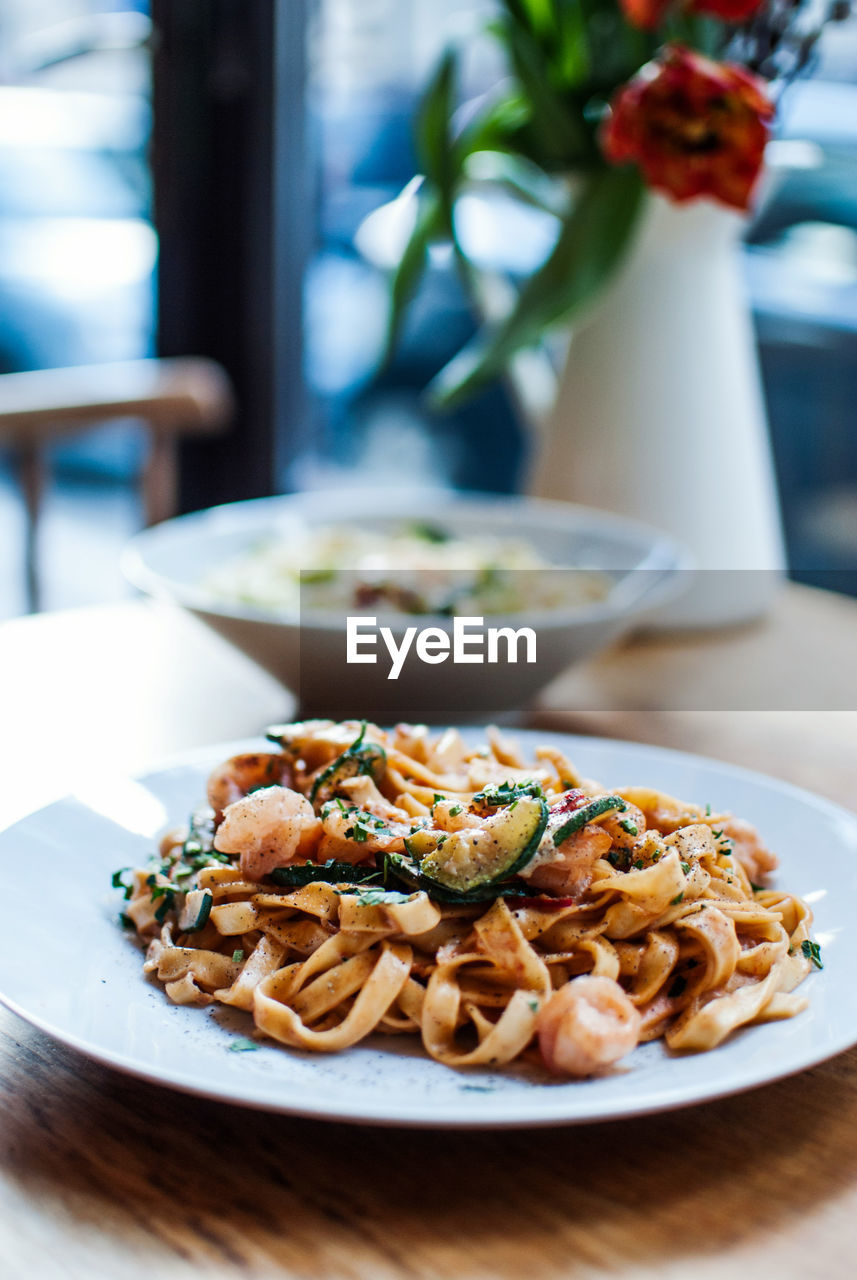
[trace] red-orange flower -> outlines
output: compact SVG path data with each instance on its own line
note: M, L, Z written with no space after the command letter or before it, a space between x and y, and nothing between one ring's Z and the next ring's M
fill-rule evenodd
M714 16L726 22L733 23L743 22L759 8L762 0L684 0L684 6L691 11ZM644 30L654 30L660 26L669 10L674 5L674 0L620 0L620 5L625 17L631 25ZM683 7L680 3L677 7Z
M673 0L620 0L621 7L626 18L633 26L646 30L656 29L661 23Z
M690 7L695 12L703 13L717 17L726 22L743 22L759 9L762 0L692 0Z
M605 155L614 164L637 163L649 185L682 202L705 194L739 209L746 209L761 166L773 108L761 81L739 66L713 61L684 47L675 45L667 47L660 61L647 65L615 95L602 139Z

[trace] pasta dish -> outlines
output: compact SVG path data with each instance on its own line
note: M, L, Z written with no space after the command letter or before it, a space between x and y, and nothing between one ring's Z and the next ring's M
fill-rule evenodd
M301 608L342 612L366 607L408 615L498 615L581 605L605 599L612 585L608 576L594 569L557 566L543 558L530 543L518 537L501 537L484 534L455 535L439 526L416 523L376 531L360 523L310 526L297 522L279 536L270 537L224 561L205 575L201 585L222 601L243 604L281 614L293 614Z
M151 866L118 871L113 883L126 889L125 921L148 943L144 965L177 1004L221 1003L249 1013L261 1038L321 1053L346 1049L373 1033L417 1035L430 1057L452 1067L538 1061L562 1076L585 1077L617 1063L639 1043L662 1038L669 1050L711 1050L738 1027L792 1017L808 1004L796 990L821 956L810 934L811 913L802 899L766 884L777 860L743 819L636 785L609 790L582 776L560 750L545 745L526 761L512 740L489 728L485 745L473 749L454 728L435 736L424 727L401 724L388 732L366 723L315 720L273 727L271 751L233 756L207 779L207 805L194 814L187 829L168 831Z

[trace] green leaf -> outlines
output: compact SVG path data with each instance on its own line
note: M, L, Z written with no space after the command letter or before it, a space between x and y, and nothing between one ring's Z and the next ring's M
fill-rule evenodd
M393 274L390 285L390 303L384 349L381 361L382 367L389 362L399 340L407 306L419 287L427 266L429 246L432 240L443 232L443 221L441 204L436 192L419 197L420 202L416 222L402 256Z
M454 240L453 209L456 185L467 149L457 146L452 136L452 119L455 107L456 55L448 49L441 59L420 103L415 123L415 144L424 176L415 225L391 281L389 314L381 367L388 364L398 342L407 306L417 290L427 267L429 246L433 240L446 237Z
M559 38L555 58L557 70L561 82L568 87L582 85L590 73L591 57L589 46L589 25L582 6L578 3L566 4L554 0Z
M504 6L517 24L541 38L546 40L555 34L556 15L553 0L503 0Z
M447 226L451 231L453 191L456 173L460 167L451 134L452 119L455 108L456 57L453 51L447 50L441 59L420 104L416 118L415 139L419 159L424 173L437 191Z
M508 319L484 337L478 337L444 368L430 386L431 399L438 408L452 409L503 373L512 357L523 347L536 343L550 325L575 318L612 277L627 250L643 204L645 186L637 170L628 168L605 168L592 175L563 224L557 243L546 263L526 282Z
M535 136L545 164L566 163L570 154L577 155L591 149L590 131L585 128L579 114L571 110L552 83L550 61L536 40L523 30L506 33L505 40L514 71L526 99L531 106L530 128Z

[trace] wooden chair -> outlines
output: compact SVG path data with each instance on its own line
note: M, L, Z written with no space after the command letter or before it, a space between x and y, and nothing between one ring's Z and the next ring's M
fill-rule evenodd
M228 429L235 402L225 370L209 359L189 358L155 359L0 375L0 445L10 447L26 511L25 573L28 604L32 612L39 608L39 583L37 545L38 528L47 473L45 449L49 443L115 419L130 418L142 421L147 429L147 451L140 478L144 518L150 525L177 513L177 440L183 436L216 434Z

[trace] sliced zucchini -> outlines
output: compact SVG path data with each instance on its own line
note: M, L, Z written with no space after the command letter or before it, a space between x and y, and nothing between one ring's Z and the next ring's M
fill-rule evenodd
M433 833L435 847L423 856L420 863L421 878L444 889L462 893L497 884L522 870L534 855L547 825L549 811L543 798L526 795L491 815L478 828L467 828L450 834Z
M189 933L201 930L208 921L213 901L213 896L209 889L202 890L196 889L187 892L179 920L178 927L181 932Z
M412 890L420 889L419 860L408 856L396 853L389 853L384 855L383 866L383 880L385 887L392 881L403 884Z
M379 872L365 865L355 866L350 863L331 860L323 864L306 863L290 865L273 869L269 876L279 885L292 888L304 887L309 884L321 882L332 884L366 884L381 877Z
M419 827L404 839L405 850L419 862L437 848L438 837L441 833L433 831L426 827Z
M453 905L464 905L495 900L499 897L510 898L532 898L532 888L520 884L494 883L478 886L466 892L448 889L420 874L419 865L409 858L400 854L387 854L384 861L384 884L398 883L411 891L423 890L436 902Z
M357 738L345 751L323 770L316 779L310 793L310 801L317 811L326 803L333 799L344 781L350 778L368 775L377 783L382 778L386 768L386 753L380 744L364 741L366 726L365 721Z
M628 807L627 803L619 796L612 795L595 798L571 813L553 832L553 842L556 848L577 831L589 823L612 812L625 812Z

